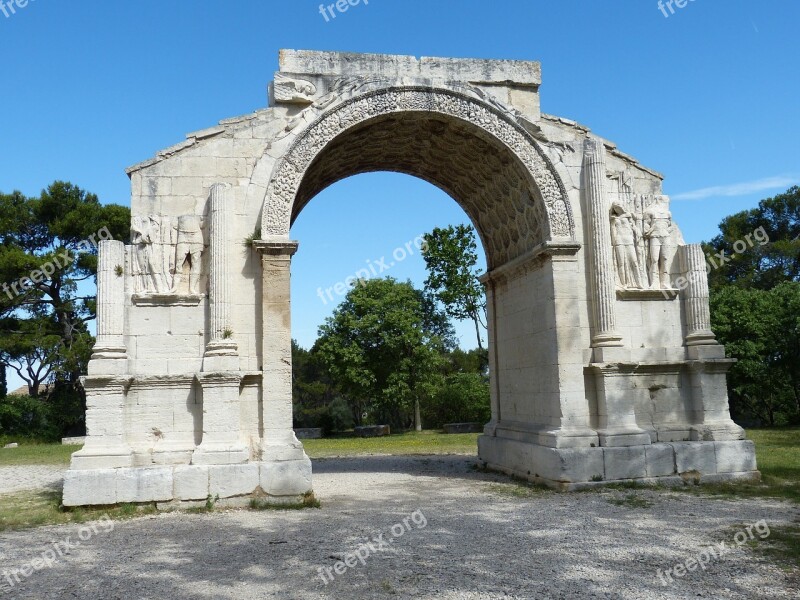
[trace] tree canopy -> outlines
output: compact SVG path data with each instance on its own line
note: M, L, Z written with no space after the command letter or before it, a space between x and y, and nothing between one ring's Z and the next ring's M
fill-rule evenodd
M70 183L58 181L52 184L37 197L27 197L18 191L0 195L0 324L0 364L14 371L27 382L31 396L38 395L42 383L49 382L81 394L79 378L85 371L94 341L86 325L95 318L96 294L92 286L97 271L97 244L104 239L127 239L130 225L130 210L126 207L112 204L103 205L96 196Z

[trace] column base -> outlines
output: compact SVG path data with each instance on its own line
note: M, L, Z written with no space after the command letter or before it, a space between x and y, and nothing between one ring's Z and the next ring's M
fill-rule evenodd
M650 434L639 428L621 428L617 429L611 428L607 429L598 430L599 443L601 447L624 447L650 445L652 441Z
M733 441L746 439L746 433L744 429L731 420L730 422L711 423L692 426L690 430L690 439L693 441Z
M710 331L697 331L699 332L694 332L688 335L685 340L686 346L716 345L717 345L716 335Z
M211 444L201 445L192 452L191 465L231 465L244 463L248 461L250 457L249 451L242 446L231 446Z
M133 453L131 449L123 446L113 447L84 448L72 454L70 465L70 470L114 469L112 468L131 467L133 464Z

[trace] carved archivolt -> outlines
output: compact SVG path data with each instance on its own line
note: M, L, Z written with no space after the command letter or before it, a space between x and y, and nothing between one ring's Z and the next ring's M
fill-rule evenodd
M402 123L399 113L413 113L433 116L442 115L453 119L444 119L447 123L464 122L469 130L476 132L483 138L483 146L496 153L509 154L519 165L528 184L508 202L524 205L507 212L496 206L475 207L470 216L475 217L475 212L485 212L490 220L501 220L507 240L494 240L500 244L526 238L525 247L553 239L574 239L574 220L565 189L553 166L535 140L514 120L512 115L482 101L454 91L426 88L389 88L363 94L327 109L300 135L275 167L266 195L262 217L262 235L267 236L287 236L296 207L294 206L305 177L314 162L328 146L342 134L351 130L355 131L378 118L394 118L396 123ZM486 194L487 202L506 201L509 196ZM417 175L412 167L393 169ZM520 249L502 257L507 260L519 254ZM362 172L371 169L354 167L353 172ZM430 181L436 178L422 173L422 177ZM436 184L446 189L446 181ZM486 182L478 182L472 187L479 187ZM509 228L517 229L516 233L508 233Z

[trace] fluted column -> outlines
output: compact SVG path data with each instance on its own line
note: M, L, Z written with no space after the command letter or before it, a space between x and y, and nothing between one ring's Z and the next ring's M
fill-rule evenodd
M205 357L237 356L238 347L233 338L230 322L230 285L228 256L229 252L230 210L228 199L229 184L216 184L211 187L210 196L210 261L209 284L210 308L210 340L206 349ZM229 360L227 365L214 364L213 368L204 368L205 371L214 370L238 370L238 360ZM210 361L215 364L221 361Z
M125 283L125 247L123 242L114 240L104 240L99 243L98 251L97 294L97 337L90 363L90 375L109 374L120 374L125 372L127 356L124 338Z
M597 347L622 346L621 337L616 331L615 311L616 289L609 218L610 206L607 198L605 149L602 142L591 138L587 138L584 151L585 192L587 200L589 217L590 259L589 265L592 288L593 325L592 346Z
M687 346L712 345L717 343L715 336L711 330L711 324L708 281L706 266L706 258L700 244L692 244L679 247L679 255L681 263L681 269L686 282L683 291L683 295L687 326L687 334L685 340Z

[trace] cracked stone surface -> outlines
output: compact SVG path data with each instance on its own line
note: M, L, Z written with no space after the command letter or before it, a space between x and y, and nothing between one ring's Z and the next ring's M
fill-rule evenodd
M779 501L714 499L677 492L613 490L566 494L545 491L519 496L507 477L475 471L472 457L373 457L315 460L315 487L322 509L284 512L225 511L202 515L171 513L114 523L113 532L102 527L50 568L40 569L11 588L4 576L0 580L3 597L23 599L185 599L306 599L419 598L439 600L601 598L605 599L762 598L798 598L798 579L746 548L734 548L734 536L744 525L766 519L771 529L800 519L800 507ZM23 566L57 542L78 541L81 525L71 525L0 534L0 573ZM725 556L665 587L656 571L668 569L697 555L710 544L725 541L731 549ZM317 573L381 534L386 544L359 563L326 585ZM423 528L410 521L402 536L394 537L392 528L420 510L428 523ZM625 501L631 494L650 505L638 508ZM24 468L40 473L47 484L44 468ZM4 487L11 471L2 470Z

